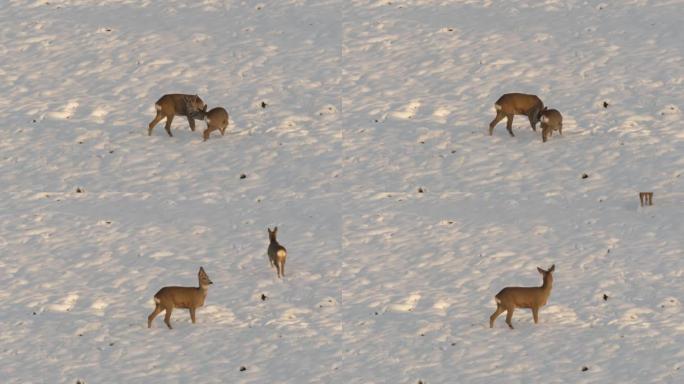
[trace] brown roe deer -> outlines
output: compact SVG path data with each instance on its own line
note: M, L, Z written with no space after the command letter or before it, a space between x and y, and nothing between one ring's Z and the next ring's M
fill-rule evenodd
M544 107L543 103L540 98L535 95L518 93L509 93L501 96L495 103L495 108L497 113L496 117L492 120L489 126L489 135L492 136L494 127L505 117L507 118L507 129L510 135L514 136L512 129L512 124L514 115L526 115L534 131L536 132L536 125L539 120L539 115Z
M272 230L267 228L269 236L270 243L267 251L271 267L276 267L278 279L285 276L284 271L284 267L287 255L286 248L279 244L276 238L277 233L278 229L277 226Z
M540 115L541 126L542 130L542 136L543 142L546 142L548 137L551 137L554 130L560 131L559 132L562 137L562 115L558 110L554 109L549 109L545 107L542 111Z
M538 267L537 269L543 277L543 284L539 287L507 287L503 289L494 297L497 304L497 309L490 317L490 328L493 328L495 320L502 312L507 311L506 322L511 329L513 329L511 321L515 308L531 308L535 324L538 323L538 316L539 308L545 305L551 292L553 281L552 273L556 265L552 265L548 270L544 270Z
M207 112L202 111L201 114L205 120L207 125L207 129L203 133L203 141L209 140L210 133L218 129L223 137L226 129L229 124L229 114L223 107L217 107Z
M198 273L199 287L183 287L173 286L163 287L154 295L154 299L156 306L154 310L148 317L148 328L150 328L155 317L162 311L166 310L164 321L169 329L173 329L170 323L171 314L174 308L184 308L189 309L192 323L196 323L195 312L196 308L203 306L206 298L209 285L214 284L201 266Z
M154 119L148 124L148 136L151 136L153 128L164 118L166 118L165 129L169 136L172 137L171 129L171 124L175 116L186 116L190 127L193 132L195 131L195 125L194 118L203 119L201 112L206 112L207 106L198 95L172 94L168 94L163 96L155 103L156 115Z

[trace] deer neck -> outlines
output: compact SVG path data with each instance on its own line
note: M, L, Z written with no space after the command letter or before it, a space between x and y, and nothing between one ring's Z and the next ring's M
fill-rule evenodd
M552 288L553 282L552 278L546 277L548 278L544 278L542 286L540 288L545 292L547 296L549 295Z

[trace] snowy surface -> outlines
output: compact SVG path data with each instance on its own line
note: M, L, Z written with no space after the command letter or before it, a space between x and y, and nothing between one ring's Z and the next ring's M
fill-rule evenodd
M4 383L310 383L684 382L684 204L684 126L684 1L509 0L317 1L224 1L4 0L0 7L0 122L0 381ZM232 118L227 132L202 143L203 121L193 133L183 117L173 121L174 138L167 137L161 122L149 138L146 129L161 94L198 93L210 106L225 106ZM494 116L493 102L504 92L534 93L564 114L564 134L543 143L523 117L515 117L513 139L501 121L489 138L486 127ZM528 309L515 311L513 332L505 326L503 315L490 330L487 319L495 308L493 297L503 286L541 284L536 268L556 264L555 286L536 326ZM200 265L214 282L193 326L186 310L175 310L170 332L158 316L151 330L146 327L154 293L164 285L196 285ZM279 240L289 250L285 280L279 281L267 262L267 226L279 225ZM638 191L654 191L654 207L639 208Z

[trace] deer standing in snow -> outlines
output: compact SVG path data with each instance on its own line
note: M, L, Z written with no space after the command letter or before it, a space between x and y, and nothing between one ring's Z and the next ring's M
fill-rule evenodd
M536 132L536 125L539 120L540 114L544 107L543 103L540 98L535 95L516 93L503 94L496 102L495 107L497 114L489 125L489 135L492 136L494 127L505 117L507 118L507 129L510 135L514 136L512 129L512 124L514 115L526 115L534 131Z
M155 103L156 115L154 119L148 124L148 136L151 136L153 128L164 118L166 118L165 129L169 136L172 137L171 129L171 124L175 116L186 116L190 127L193 132L195 131L195 124L194 119L203 119L202 112L206 112L207 106L198 95L172 94L168 94L163 96Z
M545 305L551 292L553 281L552 272L556 269L554 264L548 270L544 270L538 267L537 270L543 277L543 284L539 287L507 287L503 289L494 297L497 304L497 309L490 317L490 328L493 328L495 320L502 312L507 311L506 322L511 329L514 329L511 322L513 314L515 308L531 308L535 324L538 323L538 316L539 308Z
M554 109L549 109L545 106L540 114L540 118L542 131L542 136L543 142L546 142L548 137L552 137L552 132L555 130L559 131L560 135L562 135L562 115L558 110Z
M225 131L229 123L229 114L223 107L217 107L207 112L203 111L200 112L201 116L206 120L207 128L203 133L203 137L204 141L208 140L211 133L216 130L219 130L222 136L225 134Z
M185 308L189 309L192 323L196 323L195 312L196 308L203 306L206 298L209 285L214 284L201 266L198 273L199 287L190 287L168 286L161 289L154 295L154 299L156 306L154 310L148 317L148 328L150 328L155 317L161 312L166 310L164 320L169 329L173 329L170 323L171 314L174 308Z
M284 267L287 255L286 248L279 244L276 238L277 233L278 229L277 226L272 230L267 228L269 236L270 243L267 251L271 267L276 267L277 271L277 276L280 278L284 277Z

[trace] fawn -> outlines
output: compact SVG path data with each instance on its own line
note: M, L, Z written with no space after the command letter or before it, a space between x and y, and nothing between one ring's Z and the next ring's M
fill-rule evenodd
M161 312L166 310L164 320L169 329L173 329L170 323L171 314L174 308L188 308L193 325L196 321L195 316L195 309L202 306L206 298L209 285L214 284L201 266L198 273L199 287L187 287L169 286L161 288L154 296L156 306L154 310L148 317L148 328L150 328L155 317Z
M547 137L551 137L554 130L558 130L561 136L562 134L562 116L560 112L555 109L549 109L545 106L540 114L540 118L542 131L542 136L543 142L547 142Z
M195 132L195 124L194 119L203 119L202 112L206 112L207 106L198 95L172 94L168 94L163 96L155 103L156 115L154 119L149 123L148 130L148 136L151 136L153 128L164 118L166 118L165 129L169 136L172 137L171 129L171 124L175 116L186 116L188 120L191 130Z
M489 135L492 136L494 127L505 117L507 118L507 130L513 138L512 124L514 115L524 115L528 116L530 124L536 133L536 125L539 120L539 115L544 107L543 103L540 98L535 95L516 93L509 93L501 96L495 103L495 108L497 112L496 116L489 125Z
M278 279L285 276L284 272L284 268L287 255L286 248L279 244L276 238L277 233L278 229L276 225L273 230L267 228L269 236L270 243L267 251L271 267L276 267Z
M531 308L535 324L538 323L538 314L539 308L545 305L551 292L553 281L552 273L556 265L552 265L548 270L544 270L538 267L537 269L543 277L543 284L539 287L507 287L503 289L494 297L497 304L497 309L490 317L490 328L493 328L495 320L503 311L507 311L506 322L511 329L514 329L511 322L513 314L515 308Z
M217 130L219 130L222 136L225 134L225 131L229 123L229 115L225 109L221 107L216 107L209 111L201 111L200 113L205 120L206 120L207 128L203 133L203 137L204 141L208 140L211 132Z

